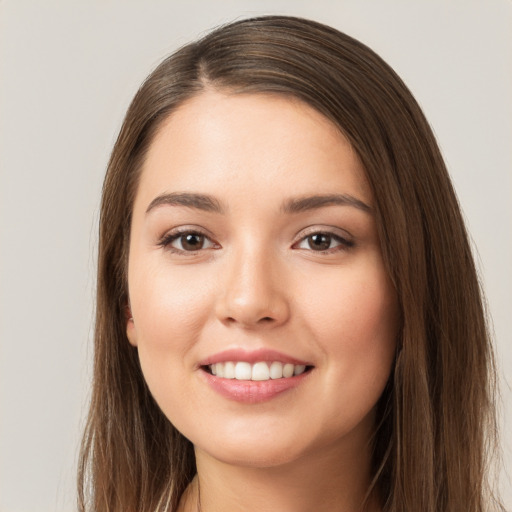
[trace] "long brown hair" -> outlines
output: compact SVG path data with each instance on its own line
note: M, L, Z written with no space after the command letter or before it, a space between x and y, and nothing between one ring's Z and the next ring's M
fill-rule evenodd
M193 447L164 416L149 393L139 366L137 351L126 339L127 273L128 244L132 207L142 162L154 136L163 121L180 104L209 87L237 93L271 93L292 96L307 103L335 123L352 144L364 166L375 200L376 217L384 260L397 293L402 314L395 367L377 407L377 422L373 443L373 488L379 491L384 511L447 512L453 510L483 512L494 502L485 481L489 441L495 438L493 399L493 361L478 279L459 206L441 155L430 128L414 98L394 71L368 47L344 34L316 22L284 16L268 16L231 23L186 46L163 61L141 86L128 110L108 166L101 207L93 392L79 467L79 507L80 511L144 512L176 509L181 495L195 473Z

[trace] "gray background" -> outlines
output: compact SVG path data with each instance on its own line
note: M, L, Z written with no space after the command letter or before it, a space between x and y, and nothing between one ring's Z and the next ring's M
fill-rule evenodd
M245 0L217 1L52 1L0 0L0 447L0 512L60 511L74 510L74 484L78 445L85 414L89 387L96 236L100 190L107 159L127 105L143 78L166 54L212 27L238 17L273 12L301 15L331 24L370 45L402 76L420 102L436 133L451 172L472 234L494 324L501 379L506 466L512 471L512 337L511 332L512 276L512 45L511 40L512 4L509 0L413 1L372 0L258 1ZM512 507L511 483L502 476L502 486L508 505Z

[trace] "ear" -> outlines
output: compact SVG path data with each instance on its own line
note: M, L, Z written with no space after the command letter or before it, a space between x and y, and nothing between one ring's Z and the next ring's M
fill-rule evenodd
M138 346L137 341L137 335L133 317L131 311L131 307L128 305L126 305L125 308L126 332L129 343L136 348Z

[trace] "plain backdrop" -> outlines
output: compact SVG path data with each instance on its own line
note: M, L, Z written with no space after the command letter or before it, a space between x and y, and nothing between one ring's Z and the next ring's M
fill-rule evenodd
M266 13L294 14L325 22L365 42L390 63L410 87L433 126L454 181L474 243L494 325L502 391L505 464L512 473L512 337L511 333L512 275L512 3L507 0L456 1L428 0L313 0L138 1L122 0L52 1L0 0L0 467L0 512L67 511L75 510L75 471L80 434L84 420L89 392L97 221L101 184L107 160L127 106L141 81L165 55L211 28L233 19ZM508 506L512 508L511 481L502 475L502 488Z

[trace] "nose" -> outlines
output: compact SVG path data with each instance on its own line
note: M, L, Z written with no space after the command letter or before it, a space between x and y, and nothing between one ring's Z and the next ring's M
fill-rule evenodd
M284 324L290 316L290 306L285 287L285 283L279 270L279 264L271 255L255 250L247 250L236 253L225 262L225 272L219 276L221 280L220 287L222 291L218 296L216 307L217 318L226 325L238 325L245 328L273 327Z

